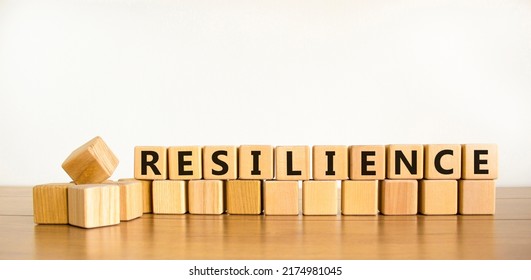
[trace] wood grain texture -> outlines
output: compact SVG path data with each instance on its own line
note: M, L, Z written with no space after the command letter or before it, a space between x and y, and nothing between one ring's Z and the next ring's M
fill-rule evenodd
M312 175L314 180L343 180L348 179L349 164L348 157L348 147L341 145L331 146L333 145L318 145L312 147ZM329 165L329 158L331 162Z
M275 172L277 180L309 180L310 176L310 150L309 146L277 146L275 149Z
M185 180L202 179L202 147L198 146L173 146L168 148L168 160L169 180Z
M458 187L457 180L423 180L420 182L419 193L419 213L426 215L453 215L457 214L458 198Z
M496 210L495 204L496 196L496 182L493 180L459 180L459 213L463 215L494 215Z
M190 180L188 183L188 205L190 214L221 214L225 212L224 187L224 182L221 180Z
M139 180L132 178L125 178L117 180L120 181L137 181L141 183L142 185L142 193L143 213L151 213L153 212L153 208L152 203L153 205L152 192L152 184L153 180Z
M299 215L299 181L282 181L270 180L264 182L264 215Z
M115 184L88 184L86 185L76 185L68 188L68 206L69 224L84 228L92 228L120 224L120 187Z
M303 215L338 215L338 189L336 181L303 181L302 186L302 211Z
M261 180L228 180L226 183L226 189L227 211L228 214L253 214L257 215L262 213L262 189Z
M167 179L167 148L162 146L136 146L134 149L134 175L135 179L146 180L163 180Z
M384 145L354 145L349 147L349 178L352 180L383 180L386 176L386 150Z
M369 180L365 181L351 180L342 181L341 192L341 211L343 215L378 215L378 180Z
M187 194L186 181L182 180L154 180L153 183L153 213L158 214L185 214L187 211Z
M75 184L67 183L56 183L54 184L46 184L33 187L33 206L34 222L37 224L68 224L68 202L67 191L68 187L72 186Z
M416 215L418 211L418 182L415 180L384 180L380 182L380 212L385 215Z
M470 179L474 180L483 179L497 179L498 175L498 148L496 144L464 144L462 147L462 179ZM477 164L477 168L475 168L475 164Z
M237 179L238 177L237 146L204 146L203 149L203 178L206 180L222 180Z
M461 179L461 145L457 144L430 144L424 146L424 179ZM449 174L444 174L438 171L437 166L441 169Z
M238 169L239 167L238 175L239 179L274 179L274 161L273 146L269 145L243 145L238 148ZM256 168L255 169L254 162L255 157L259 158L258 159Z
M135 180L127 181L124 180L113 183L120 187L120 221L127 221L141 217L143 213L143 191L142 182Z
M386 157L387 155L386 163L387 167L386 171L388 179L422 179L424 174L423 168L424 164L423 162L424 158L423 154L424 150L424 145L416 144L404 145L386 145ZM407 167L411 166L412 171Z

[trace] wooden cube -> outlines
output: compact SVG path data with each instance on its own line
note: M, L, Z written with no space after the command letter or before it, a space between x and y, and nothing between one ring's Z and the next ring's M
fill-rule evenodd
M222 180L192 180L188 182L188 209L190 214L221 214L225 212L224 204L224 188Z
M425 215L453 215L457 214L458 196L457 180L422 180L420 185L419 196L419 212Z
M273 147L269 145L243 145L238 148L238 155L239 179L274 179L274 174Z
M187 211L187 200L186 181L180 180L154 180L153 183L153 212L156 214L185 214Z
M340 146L313 146L312 152L313 162L313 167L312 171L314 180L341 180L348 179L348 147L339 145Z
M276 180L308 180L310 176L310 150L308 146L280 146L275 148L275 158L276 162L275 166L276 170Z
M142 205L143 213L151 213L153 212L152 201L153 203L152 194L152 180L137 180L133 178L125 178L117 180L120 181L136 181L141 183L142 185L142 199L143 203Z
M356 145L349 147L350 158L349 161L350 168L349 173L349 178L352 180L381 180L385 179L386 173L386 162L385 145Z
M385 215L417 215L418 199L418 182L415 180L384 180L380 182L380 212Z
M341 192L341 211L343 215L378 215L378 180L356 181L346 180L342 181Z
M336 181L303 181L302 190L302 211L304 215L337 215L338 211L338 193Z
M203 179L213 179L220 180L237 179L238 177L237 173L238 169L237 158L237 146L205 146L203 149Z
M264 181L264 215L299 215L299 181L272 181Z
M228 180L226 186L227 214L262 214L262 199L261 180Z
M497 179L498 175L498 149L496 144L466 144L462 146L462 179Z
M460 179L461 175L461 145L457 144L431 144L424 146L424 153L425 157L424 162L425 167L424 170L424 179Z
M167 179L167 151L166 147L158 146L135 146L134 163L134 175L135 179L150 180L163 180Z
M116 168L119 161L103 140L99 135L72 152L63 163L62 167L77 185L78 184L101 183L110 177Z
M68 187L68 208L69 224L84 228L92 228L120 224L120 187L115 184L88 184L86 185L77 185Z
M202 147L198 146L176 146L168 148L168 159L169 179L174 180L185 180L202 179Z
M459 180L459 213L465 215L491 215L495 214L496 187L494 180Z
M422 144L413 144L411 145L389 145L386 147L387 161L387 179L423 179L423 153L424 149Z
M141 217L143 213L143 188L141 182L136 180L126 181L122 180L114 183L120 187L120 221L127 221L135 219Z
M33 189L33 200L34 222L37 224L68 224L68 204L67 191L68 187L72 186L75 184L67 183L57 183L53 184L36 185Z

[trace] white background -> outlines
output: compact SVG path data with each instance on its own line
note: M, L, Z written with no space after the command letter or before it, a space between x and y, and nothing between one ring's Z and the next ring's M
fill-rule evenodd
M101 135L121 161L113 179L133 176L133 147L139 145L273 144L278 145L429 143L498 143L500 158L499 186L531 186L531 1L166 1L0 1L0 185L27 185L70 180L60 165L70 152L96 135Z

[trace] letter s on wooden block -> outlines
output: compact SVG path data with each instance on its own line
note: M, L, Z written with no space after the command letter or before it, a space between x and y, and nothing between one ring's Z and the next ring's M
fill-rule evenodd
M166 147L156 146L137 146L135 148L134 165L135 169L134 171L135 179L152 180L158 179L159 180L163 180L167 179L167 151Z
M203 179L218 179L220 180L225 179L237 179L237 146L205 146L203 149Z

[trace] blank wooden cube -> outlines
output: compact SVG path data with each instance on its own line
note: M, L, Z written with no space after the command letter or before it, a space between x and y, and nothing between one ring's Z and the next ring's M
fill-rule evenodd
M494 180L459 180L459 213L465 215L491 215L495 214L495 209L496 189Z
M299 185L298 181L274 181L264 181L264 211L265 215L299 215Z
M101 183L110 177L116 168L119 161L103 140L101 137L96 137L91 140L72 152L63 163L62 167L77 185L78 184Z
M462 179L497 179L498 175L498 149L496 144L466 144L462 146Z
M457 144L431 144L424 146L424 153L425 157L424 162L425 167L424 172L424 179L460 179L461 175L461 145Z
M143 213L151 213L153 212L152 203L152 180L137 180L133 178L125 178L117 180L120 181L136 181L141 183L142 185L142 199L143 203L142 205Z
M120 187L115 184L88 184L86 185L76 185L68 188L68 206L69 224L84 228L92 228L120 224Z
M280 146L275 148L275 158L276 162L275 166L276 170L276 180L308 180L310 176L310 150L308 146Z
M349 162L350 169L349 172L349 178L352 180L381 180L385 179L386 173L386 154L385 145L356 145L348 147L350 155Z
M237 179L238 177L237 173L238 169L237 158L237 146L205 146L203 149L203 179L214 179L218 180L225 179Z
M419 196L419 212L425 215L453 215L457 214L458 196L457 180L422 180L420 185Z
M273 147L269 145L243 145L238 148L238 163L239 171L238 173L239 179L274 179L274 173Z
M413 144L411 145L389 145L386 147L387 161L387 179L423 179L423 152L424 150L423 145L417 144Z
M142 183L139 181L126 181L122 180L114 183L120 187L120 221L127 221L135 219L141 217L143 213L143 192Z
M154 180L153 183L153 212L156 214L183 214L187 212L187 198L186 181L180 180Z
M417 215L418 199L418 182L415 180L385 180L380 182L380 204L380 212L385 215Z
M224 189L222 180L192 180L188 182L188 209L190 214L221 214L225 212L224 203Z
M304 215L337 215L338 211L338 193L336 181L303 181L302 192L302 211Z
M202 179L202 147L198 146L176 146L168 148L168 161L169 179L174 180L185 180Z
M150 180L163 180L167 179L167 151L166 147L158 146L135 146L134 163L134 175L135 179Z
M341 180L348 179L348 147L339 145L340 146L313 146L312 150L313 164L312 174L314 180Z
M34 222L37 224L68 224L68 204L67 191L68 187L72 186L75 184L67 183L57 183L53 184L36 185L33 189L33 200Z
M226 186L227 214L262 214L262 207L261 180L228 180Z
M341 192L341 210L343 215L378 215L378 180L358 181L344 180L346 181L342 181Z

